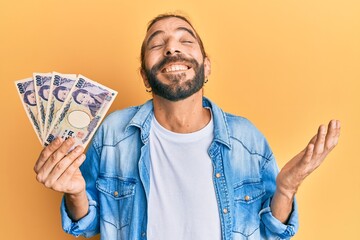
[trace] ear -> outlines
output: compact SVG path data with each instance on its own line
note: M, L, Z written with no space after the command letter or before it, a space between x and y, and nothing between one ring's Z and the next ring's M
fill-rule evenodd
M148 81L148 78L147 78L144 70L142 69L140 69L140 73L142 77L144 84L146 88L150 88L151 87Z
M205 57L204 62L204 70L205 80L211 73L211 63L209 58L207 57Z

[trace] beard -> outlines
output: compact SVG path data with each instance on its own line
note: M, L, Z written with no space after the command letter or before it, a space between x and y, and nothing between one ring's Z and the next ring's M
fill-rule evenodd
M151 87L153 93L170 101L177 101L182 100L192 95L197 92L203 87L204 83L204 63L200 64L194 59L188 59L180 55L169 57L165 57L162 61L155 65L150 69L145 68L145 74ZM186 79L182 84L181 82L184 77L186 77L186 73L172 74L168 74L168 78L171 83L169 84L162 83L157 77L157 73L158 73L163 69L165 65L172 62L177 62L186 63L194 69L195 75L192 79Z

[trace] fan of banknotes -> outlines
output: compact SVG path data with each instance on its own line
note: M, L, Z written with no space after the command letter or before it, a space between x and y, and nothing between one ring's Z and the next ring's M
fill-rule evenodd
M16 87L26 113L42 145L46 146L57 137L64 139L71 137L75 139L75 146L79 145L86 146L95 132L115 98L117 94L117 92L92 80L81 75L52 72L53 73L34 73L32 77L16 81Z

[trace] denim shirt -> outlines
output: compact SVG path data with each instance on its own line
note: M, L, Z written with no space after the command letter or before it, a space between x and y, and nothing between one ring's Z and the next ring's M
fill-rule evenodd
M101 239L108 240L145 240L147 229L147 200L149 195L150 177L149 171L150 163L149 138L151 122L154 116L152 100L143 105L129 108L115 112L109 115L97 131L87 152L87 159L81 167L81 171L86 181L86 189L89 202L89 210L86 216L74 223L68 216L64 199L61 206L63 230L76 236L82 235L88 238L101 232ZM296 200L294 201L293 209L286 224L281 223L271 214L270 203L276 188L276 176L278 172L278 168L272 152L265 138L247 119L226 113L208 99L203 98L203 107L211 109L214 123L214 138L208 150L209 155L213 164L213 181L217 199L223 240L288 239L296 233L298 226L298 216Z

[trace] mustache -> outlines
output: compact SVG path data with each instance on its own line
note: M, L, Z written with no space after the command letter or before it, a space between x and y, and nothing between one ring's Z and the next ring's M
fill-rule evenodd
M168 56L164 57L161 61L153 66L151 70L152 72L156 72L164 68L164 66L170 63L175 62L188 63L188 65L194 68L197 68L199 64L198 63L195 59L189 58L186 57L181 54L178 54L174 56Z

